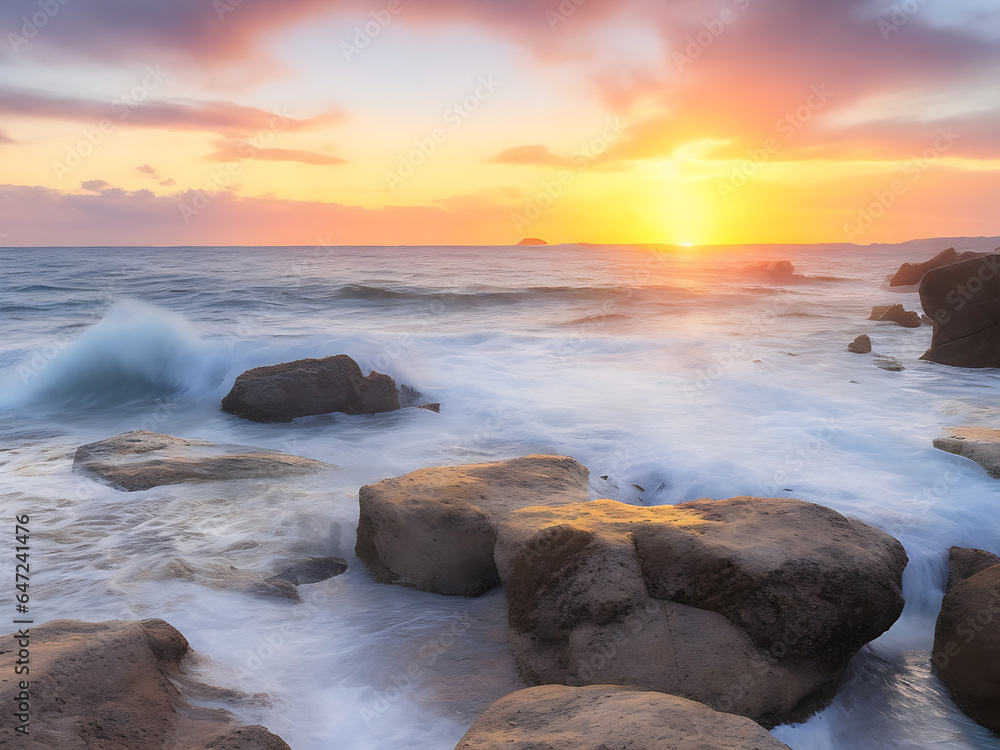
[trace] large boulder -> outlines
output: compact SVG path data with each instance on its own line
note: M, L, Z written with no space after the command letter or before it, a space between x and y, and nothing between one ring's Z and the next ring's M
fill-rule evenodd
M910 263L904 263L892 278L889 286L910 286L919 284L926 273L935 269L961 261L982 257L981 253L969 252L958 253L955 248L948 248L926 262L916 264Z
M918 328L923 324L920 316L917 312L905 310L902 304L898 304L877 306L873 307L869 320L885 322L891 322L906 328Z
M936 627L933 651L934 670L950 691L957 706L976 721L995 732L1000 733L1000 565L995 565L979 572L954 586L945 596Z
M972 427L953 428L948 431L948 437L935 439L933 443L934 447L940 450L972 460L984 468L989 476L994 479L1000 479L1000 430Z
M968 368L1000 368L1000 254L992 254L949 265L926 273L920 285L920 298L924 311L935 323L931 346L921 359L946 365Z
M222 402L222 410L239 417L258 422L289 422L300 417L338 412L349 414L373 414L398 410L400 406L399 394L394 380L387 375L375 372L365 377L357 363L345 354L319 359L308 359L251 369L238 376L232 389Z
M829 700L851 656L894 624L903 609L901 577L908 558L899 542L882 532L824 507L790 499L738 498L720 501L703 500L676 506L635 507L609 500L552 508L525 508L500 524L495 559L508 597L512 649L521 675L528 684L617 684L680 695L722 711L745 715L767 726L803 719Z
M497 524L513 511L529 506L551 506L582 502L588 498L588 470L569 457L534 455L501 462L449 467L429 468L360 488L360 513L356 552L382 583L396 583L440 594L477 596L500 583L493 555Z
M947 592L963 581L994 565L1000 565L1000 556L983 550L968 548L952 547L949 551L949 559Z
M328 464L279 452L238 446L220 446L203 440L191 440L145 431L135 431L79 447L74 458L74 470L101 480L122 491L139 491L158 486L195 481L267 478L310 473L330 468Z
M31 628L27 635L11 634L2 638L10 646L0 651L0 699L5 707L4 734L10 737L10 746L28 750L149 750L156 747L180 750L291 750L281 739L259 726L238 727L229 711L192 706L176 685L194 684L180 672L181 661L190 648L182 635L161 619L138 622L114 621L99 623L59 620ZM23 722L16 714L27 711L29 722L26 733L18 734L15 728ZM15 673L18 660L30 660L30 672ZM201 685L201 692L214 689Z
M471 728L457 746L456 750L638 750L777 750L787 747L754 722L742 717L717 712L704 705L675 696L656 692L638 691L612 686L572 687L549 685L518 691L494 703Z

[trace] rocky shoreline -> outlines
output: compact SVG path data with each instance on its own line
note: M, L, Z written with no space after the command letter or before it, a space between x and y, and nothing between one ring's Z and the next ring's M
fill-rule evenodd
M817 504L790 498L737 497L649 507L596 496L588 468L569 456L532 454L500 461L426 468L359 487L355 554L375 582L417 590L414 596L479 597L500 586L506 598L510 651L524 687L495 702L472 726L455 750L598 748L608 750L648 748L758 750L786 747L766 730L807 719L836 698L852 658L895 624L904 609L903 575L909 560L901 542L881 530ZM198 706L205 695L234 708L250 697L198 683L184 671L191 650L184 636L163 620L88 622L58 620L30 629L32 734L23 747L118 750L283 750L290 746L261 726L239 726L232 711ZM78 447L72 469L82 477L132 494L175 484L250 480L291 483L338 467L291 454L138 430ZM958 548L949 551L949 582L928 658L958 707L981 725L1000 734L1000 557L989 551ZM342 355L255 368L240 375L221 407L234 417L274 424L319 414L375 415L415 406L439 411L386 373L365 374L353 359ZM997 367L1000 294L990 274L1000 255L970 256L950 250L923 264L906 264L893 278L891 286L919 286L924 314L934 327L934 342L923 359L963 367ZM220 564L194 566L181 557L142 573L150 580L174 580L295 605L302 587L343 574L349 563L339 557L312 557L262 572ZM1000 431L964 426L933 442L936 448L979 463L994 478L1000 478ZM875 306L868 330L848 345L849 354L868 355L883 370L903 371L901 361L872 351L881 326L921 327L921 315L896 304ZM12 678L17 652L0 652L0 699L17 705L22 688ZM770 280L803 280L788 263L757 265L749 272Z

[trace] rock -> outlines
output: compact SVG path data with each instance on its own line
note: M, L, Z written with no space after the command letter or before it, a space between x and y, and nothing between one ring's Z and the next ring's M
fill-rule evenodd
M860 335L853 342L848 345L848 350L853 353L864 354L872 353L872 346L870 337L866 335Z
M10 741L22 750L144 750L169 747L178 750L291 750L281 739L259 726L236 727L234 717L228 711L193 706L177 686L190 686L192 681L181 673L180 664L190 646L181 634L161 619L138 622L116 621L98 623L58 620L30 628L30 679L30 704L30 734ZM8 710L15 705L20 687L14 671L19 649L7 647L0 654L0 699ZM5 644L17 644L15 634L3 637ZM4 732L13 732L7 717Z
M951 547L949 553L949 576L947 590L949 591L959 583L990 567L1000 564L1000 556L991 553L983 550L957 547Z
M284 569L275 575L269 576L223 564L205 561L195 563L181 558L174 559L159 567L143 573L142 577L157 580L176 579L185 580L218 590L229 590L261 596L301 601L296 586L320 582L344 573L348 567L346 561L337 557L310 558Z
M904 263L890 281L890 286L909 286L919 284L926 273L941 267L961 261L982 257L982 254L971 252L957 253L954 247L945 250L930 260L919 264Z
M525 238L520 241L516 246L544 246L549 244L546 241L536 238Z
M455 750L706 750L778 750L787 747L757 724L745 718L717 712L701 704L675 696L656 692L646 692L611 686L575 687L550 685L518 691L494 703L470 729Z
M720 501L703 500L677 506L635 507L608 500L553 508L524 508L500 523L495 558L508 597L512 652L526 684L616 684L680 695L719 710L747 716L767 726L803 719L829 701L852 655L895 623L903 608L901 578L907 559L901 543L882 532L824 507L790 499L738 498Z
M945 595L936 627L933 654L934 670L949 689L957 706L976 721L996 733L1000 733L1000 565L988 568L959 583Z
M966 427L949 429L949 437L933 440L933 446L940 450L967 458L977 463L984 468L990 477L994 479L1000 479L1000 430L994 430L983 428Z
M274 576L271 580L279 579L287 581L296 586L320 582L344 573L348 568L347 562L343 559L338 557L313 557L286 568Z
M423 404L415 408L427 410L436 413L440 413L441 407L441 403L430 403L426 404Z
M477 596L500 583L493 555L497 523L517 508L575 503L588 499L588 471L572 458L536 455L493 463L424 469L359 489L360 515L356 553L383 583L395 583L442 594Z
M201 561L196 563L180 558L176 558L158 568L143 573L144 577L160 580L177 579L184 580L218 590L228 590L272 598L283 598L298 602L300 597L294 583L280 577L268 577L255 572L238 569L230 565Z
M773 281L782 282L787 282L805 280L806 277L794 274L794 265L788 260L773 262L762 262L751 264L745 267L745 272L751 275L764 277Z
M898 359L884 355L875 355L874 360L874 364L879 368L887 371L896 372L904 371L906 368Z
M91 475L122 491L139 491L162 485L176 484L191 481L226 480L253 478L266 478L311 473L333 467L321 462L277 452L240 446L222 446L200 440L189 440L146 431L133 431L77 448L73 470Z
M389 376L374 372L365 378L357 363L345 354L321 359L308 359L247 370L237 378L232 389L222 402L222 411L256 422L289 422L300 417L338 412L349 414L372 414L398 410L400 406L399 395L394 380Z
M869 320L885 322L892 322L907 328L918 328L922 325L920 315L916 312L905 310L902 304L896 304L892 305L874 306Z
M934 322L925 314L921 314L921 321L922 325L928 325L933 326Z
M931 346L921 359L951 366L969 368L1000 368L1000 258L1000 254L992 254L938 268L926 274L920 284L920 298L924 311L935 323Z

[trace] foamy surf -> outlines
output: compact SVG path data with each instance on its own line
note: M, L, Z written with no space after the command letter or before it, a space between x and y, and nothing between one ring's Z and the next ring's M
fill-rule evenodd
M1000 378L991 373L954 371L919 361L930 334L866 321L871 305L899 301L915 309L915 294L881 287L900 262L932 256L941 242L913 248L742 248L729 255L660 254L637 248L553 248L545 254L498 249L470 264L474 249L414 249L402 268L395 250L351 249L298 275L288 275L302 249L244 248L238 257L177 250L171 263L157 263L159 250L128 250L141 267L158 268L155 282L136 273L116 277L115 304L106 310L103 282L118 265L118 250L51 250L16 258L27 270L40 254L59 254L63 269L89 259L84 283L48 266L43 275L64 305L55 311L31 304L38 291L0 285L9 313L0 455L5 486L4 513L30 506L37 517L39 621L67 617L90 619L163 617L180 629L208 660L198 666L210 682L270 697L240 710L285 737L295 750L403 747L449 750L477 715L513 680L502 592L466 601L376 584L353 554L358 486L427 466L507 458L534 452L569 454L592 470L592 494L650 505L742 495L794 497L827 505L885 530L902 540L912 561L904 579L907 607L900 622L860 662L834 706L804 725L777 729L776 736L796 750L930 748L997 750L1000 744L957 712L927 668L933 623L942 595L948 546L996 547L998 485L974 464L930 447L943 428L956 424L990 424L999 416ZM342 467L319 480L219 482L124 494L71 473L74 449L129 428L291 452ZM259 365L341 353L417 388L444 407L440 415L418 410L371 416L326 415L280 425L256 425L221 413L218 403L241 371ZM143 574L178 557L268 573L298 555L338 555L351 565L342 577L308 586L302 610L177 580L151 580ZM800 274L844 280L790 285L746 279L737 272L743 263L788 258ZM905 372L884 372L845 347L858 333L870 333L877 351L901 359ZM350 286L407 293L336 296ZM996 242L968 242L962 249L992 249ZM412 664L421 678L398 685ZM94 321L66 336L72 321ZM595 277L610 291L594 293ZM921 734L927 716L937 728Z

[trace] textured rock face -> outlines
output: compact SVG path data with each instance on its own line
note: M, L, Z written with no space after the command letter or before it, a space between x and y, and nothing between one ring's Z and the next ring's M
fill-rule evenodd
M945 266L927 273L920 284L920 298L924 311L935 323L931 348L923 355L922 359L946 365L969 368L1000 368L1000 257L997 253Z
M154 747L181 750L290 750L287 744L261 727L236 727L232 716L226 710L197 708L185 699L174 683L185 681L178 667L189 646L180 633L160 619L137 622L116 621L97 623L61 620L30 628L30 734L11 740L11 745L28 750L149 750ZM14 671L17 649L0 653L0 697L5 707L13 706L21 689ZM16 643L14 635L7 635L4 643Z
M745 718L717 712L701 704L672 695L631 690L613 686L573 687L550 685L518 691L493 704L473 726L457 746L456 750L626 750L777 750L788 747L775 739L760 726Z
M617 684L681 695L719 710L748 716L768 726L804 718L828 699L853 653L891 627L902 611L901 577L908 558L899 542L880 531L823 507L788 499L740 498L643 509L607 500L555 508L527 508L511 515L499 528L495 559L508 596L512 651L527 684Z
M889 286L909 286L919 284L926 273L941 267L961 261L978 258L981 254L970 252L959 253L953 248L948 248L933 258L923 263L916 264L904 263L893 277Z
M990 567L1000 564L1000 556L991 553L983 550L957 547L952 547L949 552L949 578L947 587L949 591L963 581Z
M893 322L903 327L912 328L918 328L923 324L920 315L916 312L905 310L902 304L895 304L893 305L877 306L873 307L869 320L884 322Z
M395 381L389 376L374 372L365 378L357 363L345 354L319 359L308 359L247 370L237 378L231 391L222 401L222 410L239 417L259 422L289 422L299 417L340 412L350 414L371 414L399 410L400 403Z
M853 353L866 354L871 353L872 349L872 344L869 336L865 335L861 335L848 345L848 350Z
M933 658L935 671L949 689L956 704L974 720L993 731L1000 734L1000 564L981 571L954 586L945 596L936 627Z
M530 456L493 463L425 469L364 487L359 491L360 515L356 552L383 583L397 583L436 593L477 596L500 583L493 555L497 524L510 513L522 507L578 503L588 498L588 471L571 458L552 456Z
M948 437L933 440L934 447L943 451L964 457L977 463L984 468L990 477L994 479L1000 479L1000 430L995 430L983 428L968 427L950 429Z
M91 475L123 491L139 491L158 486L194 481L222 480L275 477L309 473L331 468L328 464L296 456L252 448L216 445L206 441L188 440L146 431L133 431L105 440L81 446L74 456L74 470Z

